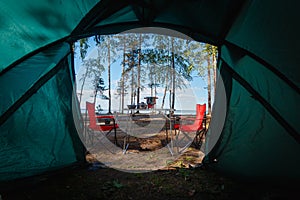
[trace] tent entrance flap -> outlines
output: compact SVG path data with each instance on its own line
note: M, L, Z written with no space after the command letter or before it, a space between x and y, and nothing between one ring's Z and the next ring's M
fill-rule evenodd
M7 119L0 127L0 158L6 161L0 163L0 181L15 179L34 175L70 165L79 161L84 161L84 150L83 145L80 140L75 127L72 112L73 84L71 80L69 44L60 45L47 51L32 57L25 62L20 64L22 67L17 66L6 73L9 78L10 84L6 87L15 87L15 83L20 82L19 77L27 73L28 77L23 79L24 84L17 84L21 88L7 91L17 95L16 97L24 98L23 96L28 91L32 92L19 107L15 109ZM61 60L57 60L57 64L53 63L54 59L50 55L61 56ZM39 75L36 75L37 70L33 67L45 66L44 70L40 70ZM16 94L16 91L25 92L24 94ZM0 80L5 77L1 75ZM34 89L29 89L34 86ZM31 73L35 75L30 76Z

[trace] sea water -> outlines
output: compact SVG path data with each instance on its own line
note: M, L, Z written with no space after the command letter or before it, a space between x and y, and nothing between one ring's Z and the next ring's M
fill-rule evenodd
M175 113L173 114L178 115L196 115L196 110L175 110ZM142 113L150 113L148 112L153 110L151 109L147 109L143 110L139 110L141 114ZM108 112L108 110L103 110L99 112L97 113L99 114L107 114ZM86 110L87 109L81 109L81 113L84 114L85 114ZM117 111L115 110L110 111L113 113L116 112L120 113L119 112L121 111L117 110ZM124 113L127 113L128 110L124 110ZM155 109L154 110L155 112Z

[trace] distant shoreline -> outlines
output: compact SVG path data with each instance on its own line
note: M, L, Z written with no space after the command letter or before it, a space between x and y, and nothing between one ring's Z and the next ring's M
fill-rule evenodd
M194 110L177 110L173 113L176 115L195 115L196 113L196 111ZM144 113L146 114L152 111L153 110L147 109L143 110L140 110L140 113ZM108 110L103 110L99 113L101 114L105 114L108 113ZM86 109L81 109L81 113L84 114L86 113ZM119 113L119 111L112 110L112 113L117 112ZM124 114L126 114L128 111L129 110L124 110ZM154 110L155 112L155 109Z

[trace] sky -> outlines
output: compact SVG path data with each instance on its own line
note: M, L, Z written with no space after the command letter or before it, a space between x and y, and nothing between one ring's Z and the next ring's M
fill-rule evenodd
M175 103L175 110L195 110L196 104L198 103L202 104L207 102L207 95L206 82L203 78L198 76L196 72L192 73L193 81L186 81L187 88L181 90L177 89L175 93L176 98ZM112 111L120 111L120 99L116 94L117 83L121 77L121 61L120 59L111 65L111 81ZM77 93L80 93L80 88L82 84L79 80L85 71L85 67L83 65L78 52L75 52L75 70L77 82ZM87 80L85 85L81 103L81 108L84 109L85 107L85 102L88 101L93 102L93 96L94 92L91 80ZM90 44L90 47L87 53L86 59L93 58L97 58L97 49L94 44ZM164 89L161 87L157 87L157 101L156 108L161 108L162 101ZM100 105L103 110L108 110L108 100L104 100L99 97L96 101L96 105ZM141 90L140 100L146 103L144 97L151 96L151 88L145 88L142 92ZM106 70L102 75L102 77L106 86L108 85L107 67ZM166 96L164 109L170 108L169 103L169 95ZM125 105L130 104L130 94L125 96ZM104 91L104 95L108 96L108 91ZM146 83L148 82L146 79Z

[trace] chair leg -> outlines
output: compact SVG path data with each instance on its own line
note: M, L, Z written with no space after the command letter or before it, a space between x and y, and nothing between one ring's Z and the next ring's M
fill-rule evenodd
M187 138L188 140L185 146L181 148L180 153L181 153L185 150L192 144L193 140L194 139L190 137L187 133L183 132L182 133L185 137L181 139L182 142L184 138Z
M168 144L168 133L167 126L165 126L166 137L166 141Z
M115 127L114 130L115 128L114 133L115 131L114 138L114 142L116 146L117 144L117 132Z
M206 129L202 129L198 131L197 130L196 136L197 137L195 137L193 142L196 148L199 149L201 148L202 144L206 134L207 130Z
M177 153L181 153L190 146L193 141L193 137L192 139L188 134L183 131L178 130L178 133L176 133L175 138L174 145L177 149ZM181 135L183 135L183 137L181 138L178 137ZM184 143L183 144L182 146L182 141L183 142L186 142ZM186 140L184 141L184 139L187 139L187 142Z
M127 134L124 138L123 149L123 154L125 154L126 153L129 146L129 137Z
M117 138L116 127L113 128L106 133L106 137L107 136L112 132L113 129L114 131L114 144L117 145Z
M114 144L117 145L117 132L116 128L117 130L115 120L113 120L113 125L114 125L112 129L107 132L106 135L107 136L112 132L110 131L114 130Z
M113 147L114 146L109 140L106 135L102 131L98 131L87 128L86 132L87 132L85 139L85 144L87 148L91 150L93 149L97 150L98 149L97 145L101 145L103 147L108 151L113 154L116 154Z
M94 133L92 133L93 131L87 128L86 128L85 132L85 136L84 139L85 145L89 146L93 146L94 144L94 136L93 138L94 134L93 136Z
M114 124L114 138L115 142L114 140L116 146L117 144L117 136L116 127L115 120L113 120Z
M174 136L172 132L170 132L169 139L170 137L170 144L168 140L167 141L167 146L172 156L174 155L174 151L173 153L174 147L177 147L176 151L178 154L179 150L179 147L177 146L178 142L178 137L180 130L176 129L174 129ZM170 129L171 131L172 131L172 129Z

